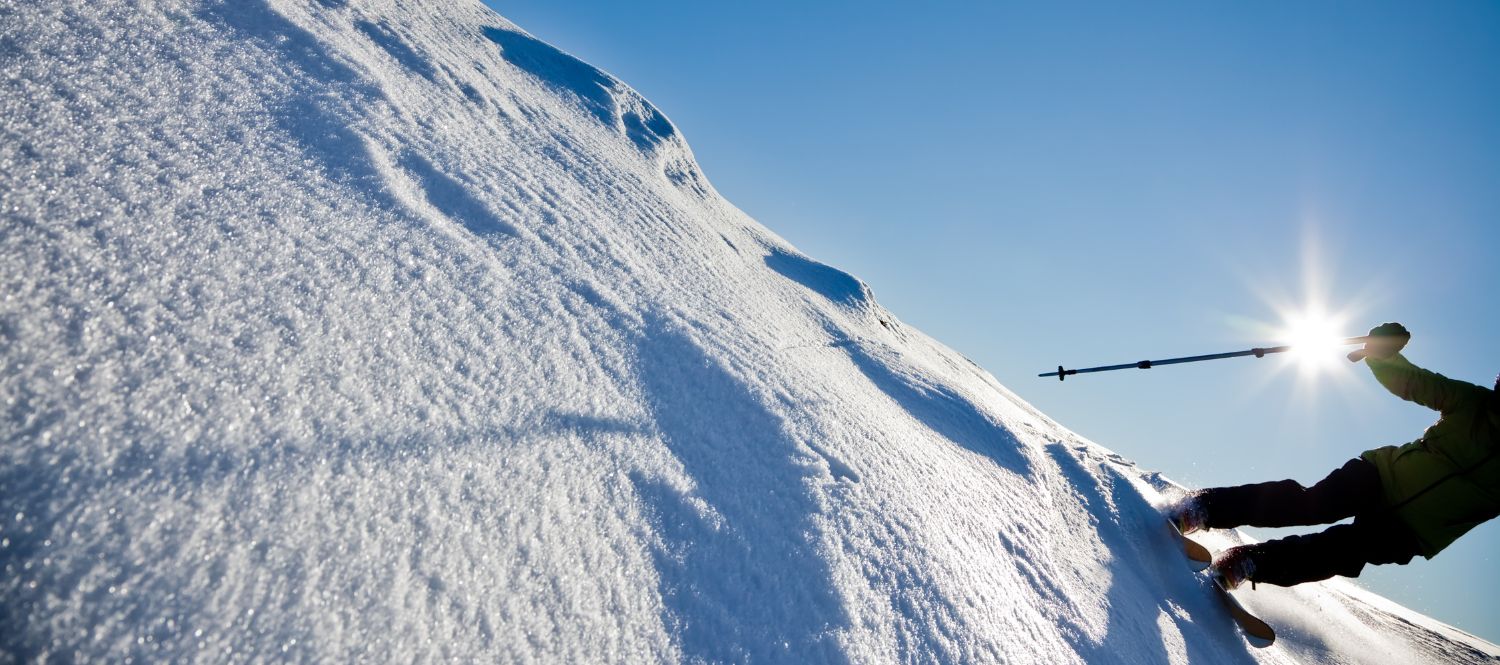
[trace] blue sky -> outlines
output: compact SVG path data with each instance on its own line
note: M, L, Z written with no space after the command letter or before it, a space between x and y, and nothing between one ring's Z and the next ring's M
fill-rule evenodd
M896 315L969 356L1030 402L1070 428L1180 482L1200 486L1292 478L1309 485L1364 449L1414 440L1436 415L1383 393L1362 367L1337 362L1312 373L1289 358L1244 359L1054 380L1034 376L1059 364L1075 367L1241 349L1272 343L1288 312L1317 307L1344 318L1347 335L1387 320L1403 321L1415 334L1407 357L1446 375L1490 386L1500 368L1500 266L1500 4L1349 2L1240 5L1077 3L842 3L556 2L491 0L490 5L531 33L614 74L646 95L682 129L711 181L730 201L817 259L857 274ZM1475 530L1431 562L1367 568L1359 582L1390 598L1500 642L1500 523Z

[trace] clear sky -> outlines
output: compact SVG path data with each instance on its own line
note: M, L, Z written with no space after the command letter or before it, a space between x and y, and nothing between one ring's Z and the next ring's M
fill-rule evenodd
M1293 478L1309 485L1364 449L1414 440L1436 415L1384 393L1362 367L1339 361L1310 372L1289 358L1241 359L1057 380L1034 376L1060 364L1076 367L1242 349L1274 343L1287 316L1313 307L1346 319L1342 331L1356 336L1382 320L1403 321L1415 334L1406 355L1419 365L1488 387L1500 370L1500 59L1500 4L1489 2L1156 3L762 2L489 0L492 6L533 34L618 76L654 102L682 129L711 181L729 200L812 256L860 276L895 314L972 358L1023 397L1074 431L1186 484L1201 486ZM1491 521L1428 563L1367 568L1360 583L1404 604L1500 643L1500 524Z

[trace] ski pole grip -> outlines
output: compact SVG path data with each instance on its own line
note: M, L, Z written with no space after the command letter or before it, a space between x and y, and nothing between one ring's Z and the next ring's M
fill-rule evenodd
M1363 342L1365 346L1346 355L1351 362L1359 362L1369 356L1383 357L1377 353L1382 349L1371 349L1371 345L1384 346L1389 345L1389 340L1399 340L1394 349L1390 349L1391 353L1399 352L1411 339L1411 333L1403 329L1401 332L1393 334L1374 334L1356 338L1350 338L1345 342Z

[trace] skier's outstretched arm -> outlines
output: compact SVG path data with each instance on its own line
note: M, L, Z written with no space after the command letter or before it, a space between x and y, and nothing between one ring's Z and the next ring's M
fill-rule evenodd
M1482 397L1483 388L1463 381L1448 378L1442 375L1416 366L1396 351L1385 357L1367 356L1365 360L1377 380L1394 395L1441 412L1449 412L1468 399Z

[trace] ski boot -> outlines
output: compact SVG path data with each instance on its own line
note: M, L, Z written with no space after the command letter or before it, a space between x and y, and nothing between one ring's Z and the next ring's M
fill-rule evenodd
M1203 506L1195 494L1188 494L1169 505L1166 512L1168 518L1183 535L1206 529L1207 515Z
M1232 590L1241 586L1244 582L1249 581L1253 590L1255 582L1254 577L1256 568L1251 547L1247 546L1240 546L1231 548L1220 554L1210 566L1210 573L1226 589Z

